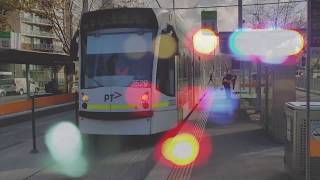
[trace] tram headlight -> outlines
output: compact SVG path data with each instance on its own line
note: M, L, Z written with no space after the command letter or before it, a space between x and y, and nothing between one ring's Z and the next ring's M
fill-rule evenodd
M82 100L85 104L86 103L89 101L89 96L85 95L82 96Z

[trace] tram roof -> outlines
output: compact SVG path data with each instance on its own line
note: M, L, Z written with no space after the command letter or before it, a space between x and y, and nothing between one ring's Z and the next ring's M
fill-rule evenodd
M158 28L158 24L156 15L153 8L116 8L114 9L102 9L95 11L90 11L83 14L81 20L81 24L82 30L86 31L95 30L108 27L108 28L113 27L120 27L124 26L133 27L139 27L139 26L147 28Z
M73 64L73 58L67 55L63 54L50 53L36 52L28 51L24 51L13 49L0 49L0 63L21 64L25 64L46 65L60 65L58 64L64 65L69 64Z

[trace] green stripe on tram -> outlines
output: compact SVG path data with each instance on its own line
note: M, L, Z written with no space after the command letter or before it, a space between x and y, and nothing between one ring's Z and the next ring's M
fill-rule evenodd
M131 104L118 105L116 104L111 105L105 104L88 104L88 105L87 109L90 110L111 110L109 109L114 110L124 110L135 109L136 107L135 105Z
M114 104L110 105L106 104L88 104L87 110L123 110L136 109L137 106L132 104ZM158 109L156 108L164 108L170 106L169 102L161 102L159 103L154 104L153 103L152 108Z
M109 105L105 104L88 104L88 105L87 109L90 110L109 110Z

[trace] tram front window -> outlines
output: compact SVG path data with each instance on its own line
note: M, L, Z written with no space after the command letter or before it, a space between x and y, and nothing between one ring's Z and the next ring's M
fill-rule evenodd
M153 48L152 44L153 34L149 29L149 31L142 29L121 29L117 30L113 29L108 31L104 30L91 33L87 36L85 55L82 59L83 73L83 84L84 88L111 87L111 86L122 87L127 87L136 82L150 82L152 77L153 56Z

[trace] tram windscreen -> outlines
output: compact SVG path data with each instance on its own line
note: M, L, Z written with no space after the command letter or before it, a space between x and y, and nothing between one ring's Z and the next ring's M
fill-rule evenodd
M84 78L83 84L85 88L108 87L114 86L115 87L127 87L134 83L150 84L152 76L153 56L153 31L142 29L124 29L118 30L112 29L114 30L96 31L98 32L89 33L86 39L85 55L82 59L83 70L83 74L82 78Z

